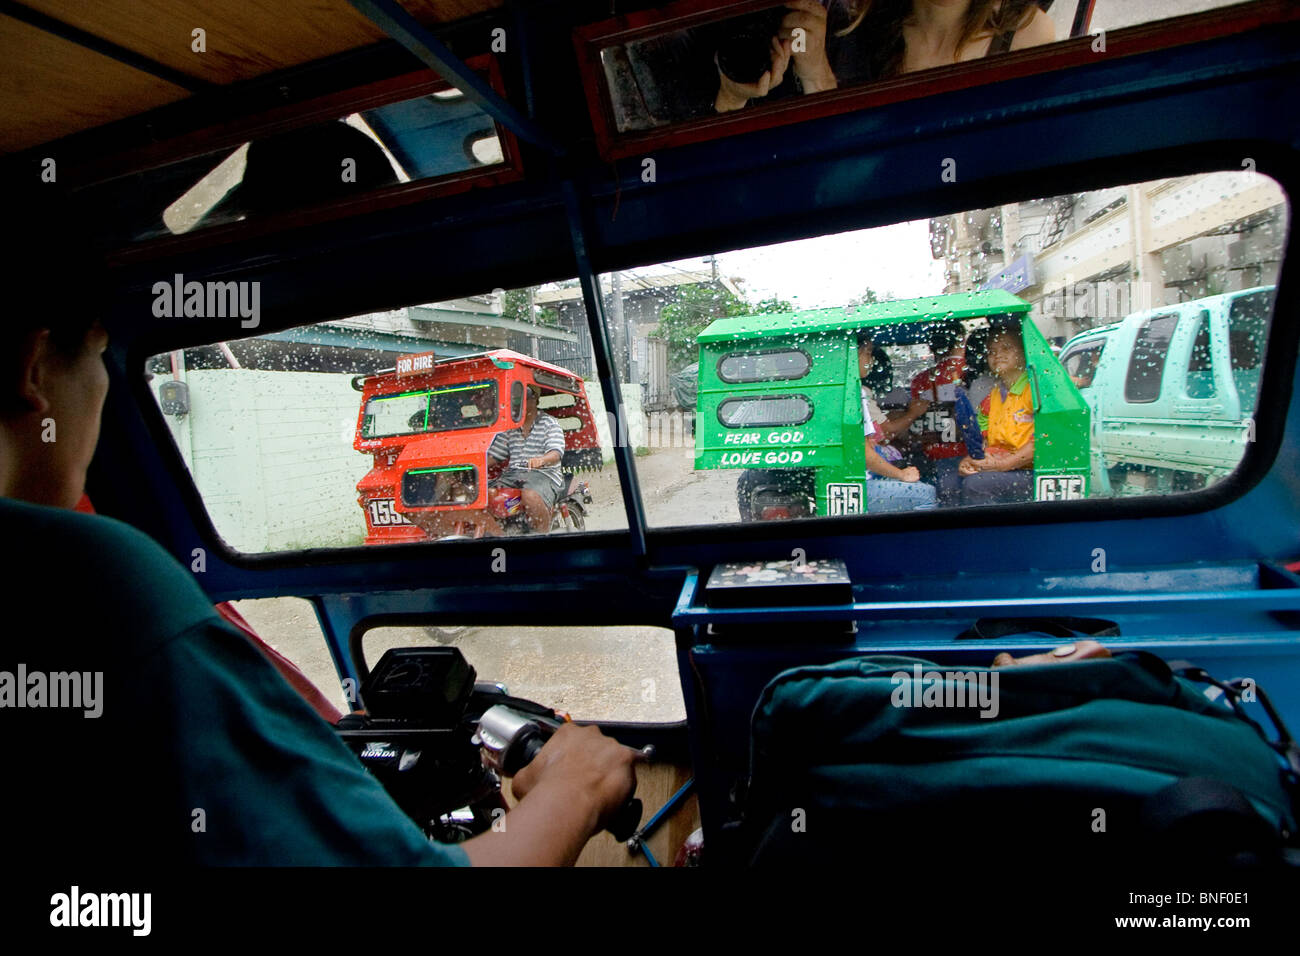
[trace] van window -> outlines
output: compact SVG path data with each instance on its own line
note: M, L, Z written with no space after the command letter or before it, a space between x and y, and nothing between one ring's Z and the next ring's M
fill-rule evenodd
M1177 313L1148 318L1139 329L1134 343L1125 384L1125 400L1131 403L1147 403L1156 401L1160 395L1163 376L1171 339L1178 322Z
M1080 389L1091 387L1105 344L1105 339L1097 339L1077 345L1064 355L1061 361L1075 386Z

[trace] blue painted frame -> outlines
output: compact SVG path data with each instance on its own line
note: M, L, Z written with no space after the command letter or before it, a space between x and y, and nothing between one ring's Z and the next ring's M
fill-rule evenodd
M349 655L349 636L382 619L585 624L674 624L706 828L724 816L726 773L743 749L749 712L762 681L784 666L868 650L939 654L956 661L986 660L1001 649L1042 649L1034 640L955 646L950 638L982 611L1011 606L1032 614L1053 607L1101 614L1121 622L1124 646L1192 658L1221 677L1247 672L1272 692L1288 721L1300 725L1300 588L1275 564L1300 557L1300 395L1296 388L1297 258L1289 235L1263 382L1256 443L1239 473L1215 490L1177 499L1064 503L1042 506L698 529L648 529L636 490L632 449L616 450L630 531L561 539L511 539L508 582L489 573L491 542L249 557L231 553L219 542L139 374L145 355L234 336L230 323L169 323L148 317L146 292L156 272L262 280L265 331L377 309L572 276L582 279L606 407L617 394L602 315L598 274L608 270L1169 175L1238 167L1249 156L1292 196L1300 195L1300 116L1291 108L1300 80L1300 25L1294 23L1240 35L716 141L656 153L656 183L641 182L639 163L611 169L591 159L531 157L526 181L438 202L436 217L421 207L392 210L268 240L255 240L120 270L109 319L111 392L89 488L98 508L147 530L187 564L193 547L206 547L208 568L199 581L213 600L279 595L314 599L341 677L357 676ZM724 560L786 557L795 548L844 559L863 599L835 612L864 622L853 644L721 645L702 640L700 628L714 616L692 608L697 570ZM529 83L538 118L556 116L572 103L572 89L544 70L532 43L536 70ZM1050 598L1065 580L1081 591L1092 551L1106 548L1114 578L1064 602ZM958 182L939 181L944 158L958 159ZM903 601L871 595L901 581ZM445 268L438 276L421 267L432 251ZM964 594L957 601L934 601L930 589ZM794 608L791 622L821 614Z

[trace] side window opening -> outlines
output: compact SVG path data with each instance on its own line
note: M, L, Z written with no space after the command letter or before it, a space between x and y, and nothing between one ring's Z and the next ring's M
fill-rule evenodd
M770 381L794 380L805 377L811 369L811 356L801 349L782 349L778 350L733 353L722 357L718 364L718 376L724 382L731 384Z
M517 380L512 384L511 391L511 415L512 421L519 421L522 416L524 389L523 383Z
M1104 346L1104 340L1084 344L1074 349L1065 356L1062 362L1076 388L1083 389L1091 387L1098 367Z
M803 395L727 399L719 405L718 416L721 423L728 428L789 426L804 424L813 416L813 406Z
M1141 327L1136 336L1125 384L1125 400L1130 403L1154 403L1160 397L1163 375L1172 336L1178 320L1177 313L1149 318Z

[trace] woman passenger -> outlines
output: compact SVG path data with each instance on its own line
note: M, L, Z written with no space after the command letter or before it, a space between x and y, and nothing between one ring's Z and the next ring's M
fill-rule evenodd
M715 108L720 113L743 108L750 99L762 97L782 86L790 69L801 92L810 93L884 79L1055 41L1055 26L1045 11L1052 0L830 0L828 8L815 0L792 0L772 48L771 69L754 83L738 84L721 73ZM793 52L794 29L804 30L803 51Z

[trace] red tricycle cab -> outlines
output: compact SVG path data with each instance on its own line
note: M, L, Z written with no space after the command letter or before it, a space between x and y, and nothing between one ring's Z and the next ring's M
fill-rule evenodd
M497 433L520 427L525 415L525 388L535 385L540 393L539 414L551 414L566 434L562 465L569 485L575 470L601 468L602 454L595 421L580 377L560 367L505 349L469 356L441 358L430 352L399 357L396 368L354 379L354 387L363 392L353 447L373 456L373 468L356 484L367 527L366 544L413 542L473 528L477 517L489 509L503 519L523 510L518 490L487 487L503 465L489 458L488 449ZM421 522L429 532L411 520L418 514Z

